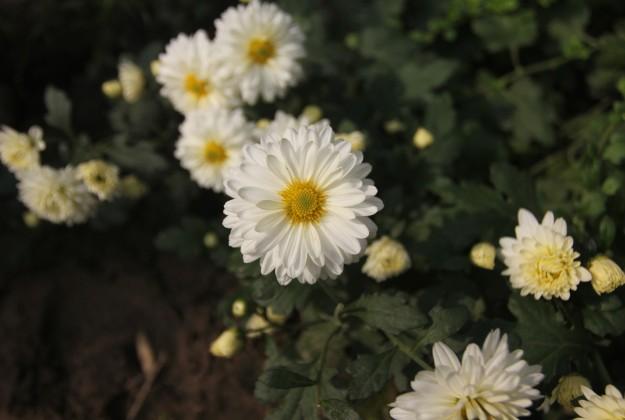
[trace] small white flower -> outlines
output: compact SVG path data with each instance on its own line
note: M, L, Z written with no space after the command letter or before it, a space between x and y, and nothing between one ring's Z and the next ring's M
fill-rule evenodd
M324 125L303 127L289 130L281 137L269 135L263 138L259 144L251 144L244 147L241 165L228 172L225 182L226 193L234 199L226 202L224 226L231 229L229 245L241 248L245 263L260 259L263 275L275 271L279 284L285 285L296 279L303 283L314 283L320 278L334 278L342 273L344 264L353 262L363 253L368 239L376 233L376 226L369 218L384 206L376 196L377 190L370 179L366 178L372 167L364 163L361 152L352 152L346 142L335 142L331 127Z
M267 135L272 135L277 137L281 137L290 129L298 129L296 128L307 126L312 124L306 115L302 114L299 118L279 110L275 114L274 119L270 121L264 119L257 122L254 132L254 136L258 140ZM321 127L322 125L326 125L330 124L327 120L323 119L316 122L314 125Z
M40 218L55 223L62 223L71 225L85 222L93 213L97 205L97 199L91 194L80 180L74 168L68 167L61 169L53 169L45 166L34 168L24 172L18 183L18 187L20 199L28 209Z
M45 145L41 128L34 126L30 128L27 134L20 133L7 126L3 126L0 132L0 158L7 168L16 174L22 171L39 166L40 160L40 151L45 150Z
M409 255L403 245L387 236L383 237L375 241L368 246L365 253L368 257L362 269L363 272L377 281L381 282L391 277L395 277L410 268L411 262Z
M182 33L169 42L164 53L160 54L158 62L158 71L156 75L157 81L162 84L161 94L169 99L177 110L182 113L186 113L194 109L216 106L227 106L234 105L231 91L222 80L215 77L220 66L215 57L215 48L204 31L200 30L190 37Z
M295 85L302 71L299 61L305 54L303 45L304 35L291 17L272 3L264 3L254 0L248 4L229 8L216 22L215 49L220 61L219 73L222 77L230 79L238 88L245 103L255 104L260 96L269 103L284 95L288 87Z
M575 408L575 413L579 416L574 420L621 420L625 419L625 400L622 394L617 388L612 385L608 385L605 389L605 395L600 396L587 387L581 387L585 398L579 401L580 407Z
M554 297L565 300L569 299L571 290L576 290L579 283L591 280L591 273L578 262L579 253L573 250L574 239L567 235L567 224L563 218L555 219L553 213L548 211L540 224L533 214L524 209L520 209L518 213L519 225L515 228L516 238L505 237L500 239L501 252L507 269L501 274L510 276L511 286L520 290L521 295L525 296L531 294L537 299L544 298L549 300Z
M191 177L201 186L219 192L223 191L223 178L225 170L239 164L242 147L251 141L253 126L247 123L241 110L229 110L225 108L198 109L188 113L180 128L181 136L176 145L175 156L181 161L181 165L191 173Z
M127 102L132 103L137 102L141 96L143 92L145 84L145 78L143 72L139 66L128 60L123 60L119 63L118 70L118 77L121 88L121 93L123 97Z
M340 141L345 141L349 143L353 151L361 151L365 149L366 143L365 135L360 131L354 131L347 133L336 133L336 139Z
M89 191L97 196L101 200L109 200L115 193L119 185L119 167L97 159L82 163L77 168L77 176L82 180Z
M414 392L402 394L391 405L390 417L397 420L433 420L456 419L460 420L513 419L530 415L528 408L532 405L532 401L540 397L539 391L534 387L542 381L541 367L537 365L530 366L522 359L523 351L519 350L510 353L505 333L501 338L499 330L493 330L487 337L481 349L474 343L468 345L465 350L461 362L451 349L441 342L434 344L433 353L435 367L433 371L424 370L419 372L410 384Z

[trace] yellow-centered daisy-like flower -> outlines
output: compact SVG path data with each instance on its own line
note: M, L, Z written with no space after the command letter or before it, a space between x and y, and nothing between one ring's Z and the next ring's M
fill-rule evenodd
M30 128L27 134L18 132L7 126L3 126L0 132L0 159L7 167L11 171L17 174L22 171L39 166L40 160L40 151L45 150L45 145L41 128L34 126Z
M119 183L119 171L118 167L101 160L95 159L78 165L77 170L78 177L82 180L89 191L97 196L101 200L109 200L117 190Z
M550 299L554 297L566 300L570 298L570 292L576 290L579 283L591 280L591 273L578 262L579 254L573 248L573 238L567 235L567 225L563 218L555 219L552 212L547 212L540 224L532 213L524 209L520 209L518 213L518 224L515 238L507 237L500 239L501 252L507 267L503 274L510 277L512 287L519 289L522 296L530 294L537 299L543 298Z
M404 272L410 268L411 262L409 255L403 245L387 236L383 237L375 241L368 246L365 253L368 257L362 269L362 272L380 282L392 277L394 277Z
M591 262L589 266L589 270L592 276L592 280L591 283L596 293L600 295L606 293L611 293L617 288L625 284L625 274L621 268L612 260L605 256L596 256Z

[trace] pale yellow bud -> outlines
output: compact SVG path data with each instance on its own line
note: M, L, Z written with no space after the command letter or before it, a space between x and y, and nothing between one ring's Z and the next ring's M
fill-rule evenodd
M264 118L262 118L256 121L256 127L260 129L264 129L268 127L271 123L271 120Z
M589 381L584 377L576 373L563 376L559 379L558 383L551 393L551 396L547 397L540 408L546 412L548 412L552 404L556 401L561 405L566 414L572 415L574 412L575 400L583 395L582 387L591 387Z
M605 256L597 256L590 262L589 269L592 276L591 283L596 293L600 295L606 293L612 293L616 288L625 284L625 274L621 268L612 260Z
M398 133L404 130L405 128L404 124L399 120L397 119L391 119L393 120L386 121L384 125L385 131L390 134L393 134Z
M480 242L473 246L470 252L470 257L471 261L475 266L489 270L494 269L495 263L496 252L496 248L490 243L486 242Z
M35 228L39 225L40 221L39 217L34 213L30 211L28 211L23 213L23 221L26 226L30 228Z
M150 63L150 70L153 76L155 77L158 75L160 68L160 61L158 60L152 60Z
M263 333L271 333L273 330L270 323L262 316L258 314L251 315L246 324L246 333L249 338L256 338L262 336Z
M239 318L245 315L247 310L247 306L245 301L241 299L237 299L233 302L231 310L234 317Z
M213 356L218 357L229 358L231 357L240 350L243 344L241 337L237 329L233 327L228 329L221 333L219 337L213 341L210 347L210 352Z
M413 145L419 149L424 149L430 146L434 142L434 138L431 132L424 128L420 126L415 132L413 138Z
M120 186L119 186L121 194L126 197L132 199L138 199L142 197L147 193L148 187L137 177L133 175L129 175L124 177L120 181Z
M203 239L203 242L206 248L211 249L215 248L219 243L219 237L213 232L210 232L206 233Z
M288 318L286 315L277 312L270 306L269 306L266 311L266 315L268 320L272 323L277 325L281 325L285 323Z
M366 248L365 252L367 259L362 268L362 272L379 282L385 281L389 278L397 276L409 269L411 265L411 259L405 247L399 242L387 236L383 237L373 242Z
M314 123L320 120L321 119L323 114L321 108L315 105L309 105L304 108L304 109L302 113L302 116L307 119L310 124Z
M353 151L361 151L365 148L366 142L365 136L362 132L358 131L354 131L350 133L337 133L335 136L336 140L349 142Z
M122 95L127 102L132 103L136 102L141 96L143 92L145 84L145 79L141 68L131 61L125 60L119 63L118 72L118 76L122 91Z
M103 94L109 98L116 98L120 96L122 92L122 88L120 82L117 80L110 80L103 83L101 87Z

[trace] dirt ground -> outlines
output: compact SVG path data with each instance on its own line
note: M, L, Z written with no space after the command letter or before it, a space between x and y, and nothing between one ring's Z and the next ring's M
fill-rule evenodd
M54 270L0 281L0 420L127 419L129 411L140 407L136 419L164 420L225 419L262 419L264 410L251 394L262 363L262 352L250 344L233 359L217 359L208 354L209 345L222 328L215 316L214 306L233 281L224 274L212 271L205 263L187 262L163 255L148 272L129 258L87 268L64 263ZM156 365L163 364L143 403L141 396L147 389L136 344L138 333L144 333Z

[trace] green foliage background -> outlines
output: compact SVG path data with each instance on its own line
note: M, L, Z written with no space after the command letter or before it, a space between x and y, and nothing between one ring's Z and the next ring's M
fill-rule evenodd
M408 248L414 267L401 276L379 285L360 273L360 263L349 267L339 281L282 287L270 276L262 278L256 265L243 265L238 250L227 249L227 232L221 225L224 196L197 188L172 157L180 118L160 96L154 80L148 76L147 91L138 103L110 102L100 94L99 83L114 76L120 55L135 59L149 76L149 63L179 31L213 30L212 21L230 4L223 2L109 0L95 3L49 1L16 2L0 15L3 63L0 69L0 122L23 130L31 123L44 124L48 147L42 159L56 166L102 155L150 184L150 194L137 204L120 200L103 207L89 226L67 228L46 224L35 230L24 227L13 176L0 167L0 276L45 268L67 258L98 265L117 252L132 253L148 266L158 251L176 252L184 257L206 259L238 276L239 288L220 307L226 325L241 324L229 314L230 303L238 297L292 316L274 335L265 337L267 368L257 382L256 396L274 407L269 419L315 418L322 413L330 419L380 419L398 391L406 391L414 373L430 363L430 344L442 339L459 351L470 341L481 341L488 330L498 326L510 334L514 347L522 347L529 362L542 364L546 377L540 389L547 395L563 374L577 370L589 378L597 391L609 382L623 388L625 339L624 290L600 298L585 284L566 302L535 301L511 291L499 265L492 272L472 267L467 254L474 243L512 234L519 206L541 214L548 209L565 218L585 262L600 252L625 265L624 239L625 193L623 189L625 149L625 2L605 0L340 0L285 0L277 2L297 19L307 36L306 78L281 101L245 109L249 119L272 116L277 108L297 115L307 104L318 104L337 131L362 130L367 136L365 155L386 208L375 218L381 233L398 239ZM435 144L421 152L412 145L412 133L422 125L434 134ZM221 246L208 251L201 241L208 230L219 235ZM404 129L391 133L384 128L390 120L400 120Z

